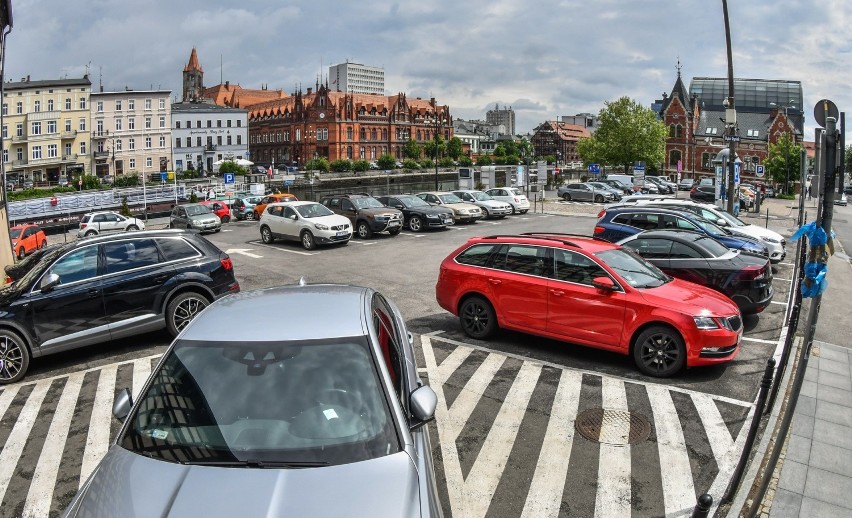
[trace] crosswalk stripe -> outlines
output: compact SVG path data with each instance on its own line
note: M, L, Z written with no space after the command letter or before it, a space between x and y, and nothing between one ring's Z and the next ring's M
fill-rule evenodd
M716 405L713 401L711 397L703 394L693 394L692 397L693 402L700 417L708 440L720 471L726 468L725 464L728 453L734 445L734 441Z
M485 517L497 486L501 477L531 396L541 372L542 366L531 362L524 362L504 400L499 412L465 481L466 494L469 506L468 515L473 518Z
M12 401L17 394L21 386L19 385L15 385L5 388L0 396L0 420L1 422L6 412Z
M114 364L105 367L101 370L92 410L88 432L81 467L79 487L82 487L97 465L106 453L109 446L109 442L111 418L111 410L115 395L115 387L118 365Z
M23 515L31 518L48 516L51 506L53 494L62 456L76 404L82 385L84 373L78 372L69 376L64 387L57 406L33 475L24 508Z
M689 458L681 426L674 403L668 390L664 387L648 385L646 389L654 416L661 471L664 500L665 515L669 517L689 515L695 504L696 498Z
M568 470L575 431L574 426L578 410L580 393L582 384L582 375L563 369L552 406L550 417L531 485L522 514L522 518L545 518L558 516Z
M432 370L434 373L434 377L442 384L446 381L449 376L458 369L458 368L470 354L474 350L469 347L458 347L453 350L449 356L445 358L441 365Z
M141 358L143 359L138 359L133 362L132 400L132 401L136 401L145 383L151 372L151 360L147 358Z
M628 422L625 430L622 422L619 430L615 422L604 419L601 428L601 437L622 437L624 445L601 443L599 458L598 490L596 494L595 511L595 517L629 516L631 508L631 451L627 443L630 431ZM602 409L628 412L626 390L623 382L606 377L602 379Z
M17 420L0 453L0 502L2 502L11 479L32 428L51 383L49 380L35 385L19 415Z
M449 440L455 441L475 408L492 379L503 364L506 358L498 354L490 354L480 366L464 387L449 409L450 420L445 425L447 429L447 436Z

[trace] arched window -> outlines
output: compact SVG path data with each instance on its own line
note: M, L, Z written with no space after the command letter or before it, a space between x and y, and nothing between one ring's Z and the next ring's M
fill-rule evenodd
M353 138L353 128L351 127L347 127L347 140L351 141Z
M360 140L366 140L366 130L363 126L361 129L360 127L359 137L360 135Z
M416 133L416 139L417 141L421 141L421 130L417 130Z
M382 139L383 141L387 141L388 136L387 134L387 130L388 129L384 128L382 130Z
M371 131L371 140L377 140L377 131L374 127Z
M680 162L681 159L681 152L678 150L672 150L669 155L669 165L672 166L676 166L679 160Z

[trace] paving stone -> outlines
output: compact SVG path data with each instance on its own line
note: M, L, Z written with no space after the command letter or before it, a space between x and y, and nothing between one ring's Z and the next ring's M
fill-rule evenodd
M820 386L826 385L849 391L852 391L852 378L849 374L843 375L833 373L825 371L819 371L816 380Z
M850 428L847 433L852 433L852 408L835 404L830 402L817 400L815 417L821 419L845 426ZM794 419L799 416L794 414ZM807 435L809 438L813 435Z
M835 360L831 360L823 359L820 363L818 367L818 371L831 372L837 374L849 376L850 374L850 365L846 362L840 362ZM845 358L849 356L844 355Z
M849 364L849 356L848 349L836 347L822 342L820 345L820 357L822 361L827 360L842 362Z
M852 508L838 506L810 498L804 497L801 503L800 516L810 518L836 518L852 516Z
M852 451L837 446L831 443L813 441L811 445L808 461L809 466L821 469L849 477L852 477Z
M814 416L816 408L816 398L800 395L796 407L795 411L798 415L800 413L807 416Z
M852 432L848 427L820 419L815 419L812 440L835 445L848 450L852 450Z
M817 387L816 392L816 399L829 402L848 407L852 407L852 392L834 387L823 385Z
M808 468L807 464L786 460L782 468L777 490L778 494L784 491L796 493L802 495L804 492Z
M805 373L805 375L804 379L807 381L811 381L815 382L818 380L819 370L814 368L813 368L809 365Z
M820 469L811 467L808 470L805 487L804 497L811 498L834 505L842 507L846 505L850 502L849 495L852 495L852 478L841 475Z
M791 433L788 444L787 449L786 461L798 462L807 465L809 462L812 439L810 438L792 434Z
M799 517L803 496L780 488L773 501L769 517L785 518Z
M815 419L814 417L806 416L796 413L793 417L791 425L791 429L790 433L804 437L809 438L813 436L814 423Z
M811 381L805 380L803 383L800 391L800 395L804 395L810 397L816 397L818 392L817 385L815 381Z

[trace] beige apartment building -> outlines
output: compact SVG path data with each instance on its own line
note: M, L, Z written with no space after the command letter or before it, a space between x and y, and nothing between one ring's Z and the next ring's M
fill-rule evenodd
M89 98L91 94L91 83L87 76L82 78L51 80L32 80L28 77L18 82L7 82L4 86L2 110L4 116L2 129L3 153L2 157L7 181L14 181L18 187L27 179L38 185L55 185L61 177L71 178L75 174L91 172L90 137L90 115Z
M107 175L138 174L151 179L153 175L159 178L159 172L170 170L172 162L170 90L126 90L111 92L92 92L91 97L92 151L92 169L97 176L102 178Z

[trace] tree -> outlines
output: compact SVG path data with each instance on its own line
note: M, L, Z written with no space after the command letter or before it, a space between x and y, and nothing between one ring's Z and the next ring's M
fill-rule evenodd
M517 156L521 154L518 144L513 141L508 140L502 143L504 149L507 157L510 156Z
M454 160L458 160L462 156L463 150L463 144L460 138L454 136L453 138L449 140L447 147L447 155Z
M474 165L474 164L473 160L469 157L467 156L463 156L459 158L459 165L465 167L469 167Z
M446 154L447 147L447 143L441 136L437 136L437 138L429 141L425 142L423 146L426 157L427 156L434 159L436 155L435 149L437 144L438 151L437 154L439 159L441 155Z
M502 158L506 156L507 154L506 150L503 144L498 144L495 148L493 154L495 158Z
M219 174L232 173L236 175L246 175L247 169L237 164L235 161L225 160L219 167Z
M377 164L379 168L384 170L393 169L396 167L396 159L390 154L384 154L377 160Z
M423 149L414 139L410 139L402 146L403 157L414 160L418 160L421 156Z
M126 217L131 217L131 212L128 205L127 196L123 196L122 198L122 202L120 210L120 214Z
M665 160L665 142L667 134L667 128L654 111L625 96L615 101L605 103L605 107L598 114L599 126L593 136L579 140L577 144L578 152L585 163L597 163L625 166L625 172L635 162L644 162L648 164L656 164Z
M481 166L487 166L492 165L492 161L490 157L486 155L481 155L477 157L476 164L476 165Z
M319 157L312 160L308 161L306 168L308 171L312 170L316 170L324 172L328 172L330 167L329 161L323 157Z
M356 160L352 162L352 170L356 172L363 172L369 170L370 165L369 161L365 160Z
M330 165L331 170L337 172L343 172L352 170L353 166L352 162L347 159L339 159L331 162Z
M767 174L777 184L783 184L785 187L785 194L789 194L788 189L789 182L795 182L799 175L799 159L801 151L801 146L793 141L790 137L789 133L783 133L777 141L769 144L768 154L764 162Z

